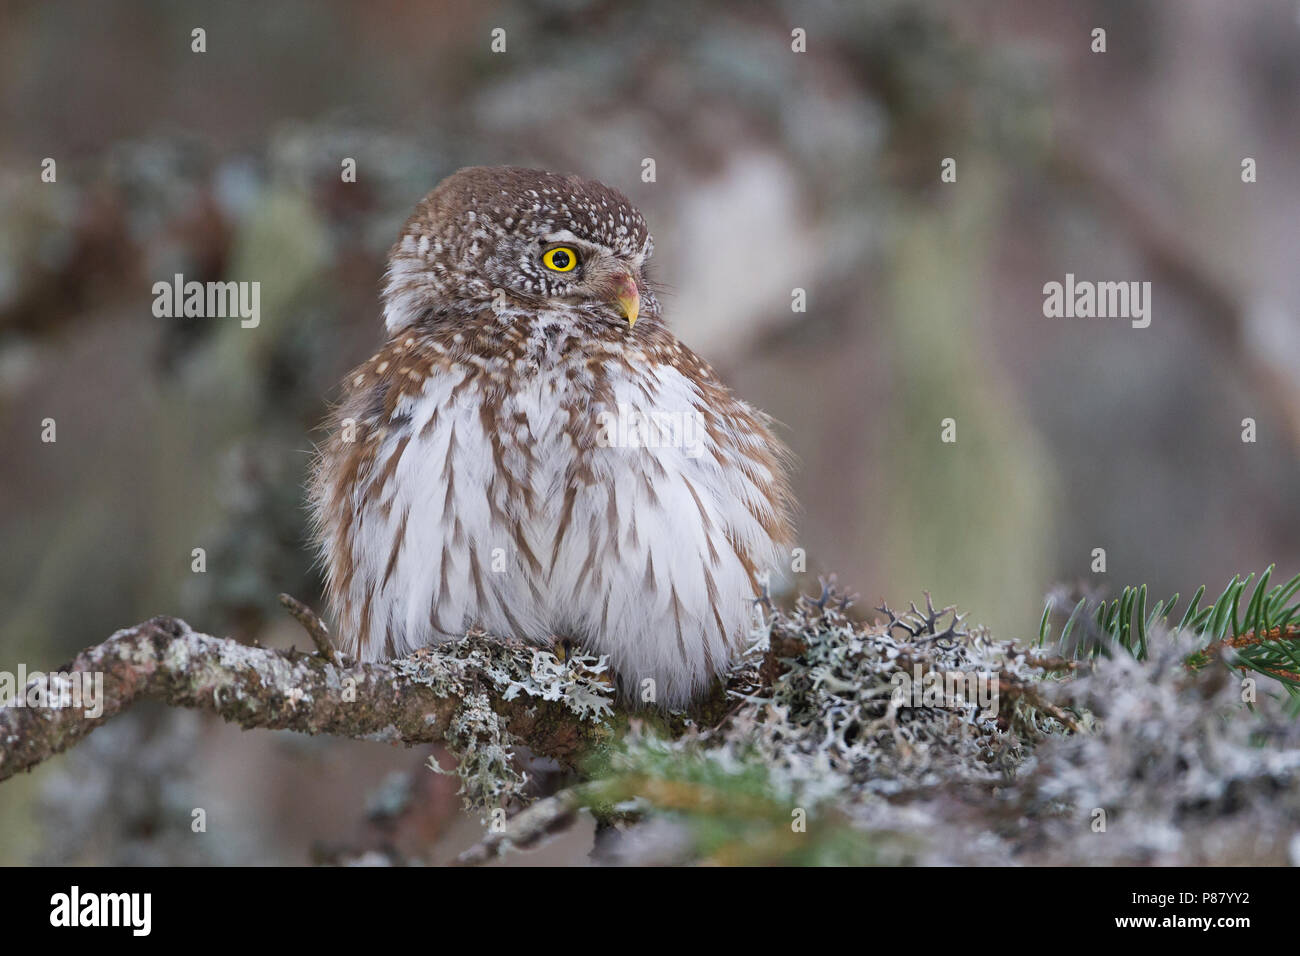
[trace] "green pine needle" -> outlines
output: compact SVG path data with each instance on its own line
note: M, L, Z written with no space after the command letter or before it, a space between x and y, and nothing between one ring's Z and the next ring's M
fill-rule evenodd
M1118 598L1110 602L1099 600L1088 614L1086 597L1075 606L1057 638L1060 654L1078 659L1109 655L1116 646L1140 660L1148 659L1148 634L1157 629L1192 635L1202 642L1200 649L1188 657L1187 664L1192 670L1206 666L1224 649L1232 649L1232 666L1275 678L1287 688L1297 706L1300 700L1300 573L1283 584L1269 587L1274 568L1271 564L1251 587L1256 575L1235 576L1210 606L1198 608L1207 588L1200 586L1175 625L1170 620L1179 601L1178 593L1147 610L1147 586L1125 587ZM1052 602L1048 603L1040 620L1038 645L1045 646L1052 638Z

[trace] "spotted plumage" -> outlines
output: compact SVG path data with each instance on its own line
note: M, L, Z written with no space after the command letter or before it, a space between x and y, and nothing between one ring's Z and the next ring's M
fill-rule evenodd
M637 698L677 707L697 696L734 658L750 629L752 605L762 574L782 564L791 537L785 451L771 435L766 417L732 396L709 367L669 332L644 272L654 246L643 218L619 192L588 180L517 168L470 168L450 176L418 205L391 252L383 303L388 343L348 377L315 469L312 498L329 594L343 651L365 660L394 656L461 635L471 626L549 646L561 640L608 657L621 689Z

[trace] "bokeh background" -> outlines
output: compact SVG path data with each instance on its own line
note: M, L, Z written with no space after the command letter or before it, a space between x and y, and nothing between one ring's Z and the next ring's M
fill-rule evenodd
M316 428L341 376L381 341L377 293L385 252L413 203L459 165L514 163L582 173L623 189L650 219L669 320L742 394L774 415L802 463L795 479L810 575L833 572L866 602L919 600L923 588L1007 638L1031 638L1047 594L1145 582L1162 595L1276 563L1286 577L1300 569L1300 7L1292 0L969 0L965 2L452 2L10 2L0 13L0 670L51 668L118 628L161 613L182 615L198 629L278 646L307 642L274 601L282 590L319 605L319 584L304 537L303 479ZM446 861L480 832L446 780L420 768L428 753L238 730L196 715L142 707L27 777L0 785L0 863L266 863ZM1043 317L1043 285L1070 272L1082 279L1152 282L1153 323ZM180 272L188 279L260 281L262 321L154 318L151 285ZM520 863L583 860L591 835L581 830ZM190 833L193 807L207 809L208 834ZM957 419L958 442L940 443L940 421ZM43 158L57 160L57 183L40 181ZM207 573L190 571L194 547L207 550ZM957 160L957 183L939 181L946 157ZM1106 549L1107 573L1091 572L1093 548ZM57 421L57 443L40 441L44 418ZM193 28L206 30L207 53L191 52ZM1257 421L1258 441L1242 443L1242 419ZM359 180L341 183L341 160L351 157ZM1244 158L1257 161L1258 182L1241 181ZM791 311L792 289L806 289L807 311ZM493 29L506 30L506 52L490 52ZM807 52L791 51L793 29L806 30ZM656 182L641 181L644 158L656 160ZM1091 51L1096 27L1106 29L1106 53Z

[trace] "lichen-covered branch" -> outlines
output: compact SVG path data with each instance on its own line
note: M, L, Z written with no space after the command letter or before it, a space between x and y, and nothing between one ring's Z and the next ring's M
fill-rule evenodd
M610 690L597 670L583 670L582 660L561 665L549 653L520 645L484 642L475 634L432 652L389 664L337 664L314 654L258 648L196 632L179 619L159 617L120 632L81 653L58 673L85 672L103 674L102 711L95 718L74 707L7 706L0 709L0 781L32 767L70 747L139 700L154 699L168 705L208 711L245 728L281 729L414 745L446 740L456 752L473 751L476 764L486 769L509 756L509 744L518 743L569 766L612 736Z
M0 709L0 779L37 765L142 698L208 711L241 725L416 744L440 741L455 758L467 803L492 808L483 840L458 859L471 866L540 842L588 811L601 824L596 859L610 863L964 863L1288 861L1300 848L1300 749L1286 694L1236 679L1229 668L1200 665L1201 623L1174 632L1134 602L1145 629L1144 655L1046 656L967 625L954 608L880 606L878 623L859 620L831 582L819 594L767 612L725 685L687 714L617 713L603 663L580 655L559 659L547 650L478 632L382 665L327 661L321 654L267 650L193 632L183 621L156 617L81 653L65 670L101 675L96 718L70 707L12 706ZM1299 578L1267 591L1266 575L1246 617L1259 627L1208 646L1243 653L1288 635ZM550 796L525 787L528 762L513 759L519 747L577 770ZM1237 583L1193 620L1228 615L1242 597ZM322 627L309 611L295 615L317 636ZM1111 838L1093 827L1100 814L1111 814Z

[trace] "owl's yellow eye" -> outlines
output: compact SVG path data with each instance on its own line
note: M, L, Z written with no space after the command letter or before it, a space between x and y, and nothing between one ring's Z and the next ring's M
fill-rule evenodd
M578 262L578 257L575 249L565 246L560 246L546 251L542 257L543 264L550 270L558 272L568 272L573 270Z

